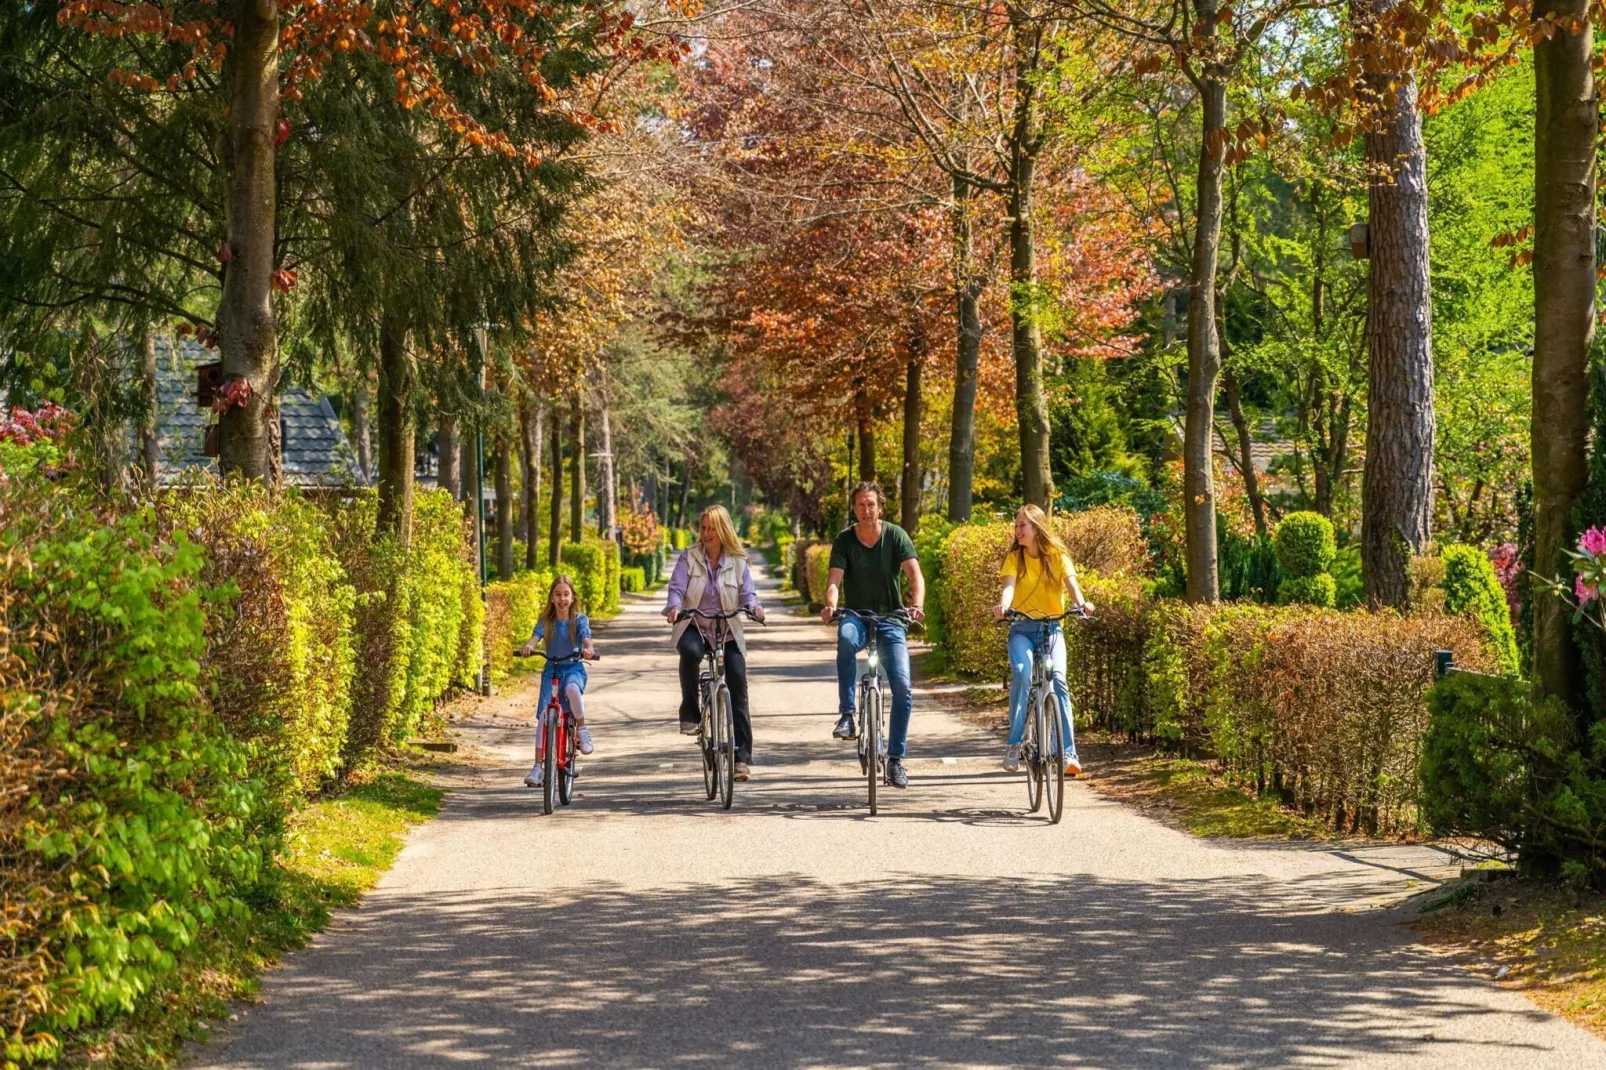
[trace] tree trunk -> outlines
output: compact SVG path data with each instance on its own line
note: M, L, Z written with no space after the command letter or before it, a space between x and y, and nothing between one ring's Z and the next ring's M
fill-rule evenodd
M549 495L549 512L548 565L555 570L560 563L562 538L563 459L562 419L560 406L555 402L551 408L551 431L550 446L552 458L552 480Z
M1536 124L1534 266L1536 333L1532 372L1531 450L1533 470L1534 570L1543 576L1555 576L1563 565L1563 552L1575 535L1572 512L1587 480L1587 368L1595 327L1594 297L1596 282L1595 227L1597 110L1591 64L1593 33L1589 6L1581 0L1540 0L1534 4L1534 17L1557 16L1558 31L1535 44ZM1535 584L1533 620L1533 676L1540 692L1577 703L1582 691L1579 655L1572 638L1569 608L1558 598L1539 592ZM1575 20L1581 23L1580 33L1567 28Z
M460 425L458 438L459 454L460 491L459 498L464 504L465 512L469 512L475 491L475 483L479 469L479 461L476 450L476 439L473 427L464 427Z
M866 384L862 378L855 382L855 390L853 399L855 420L855 433L857 437L859 458L858 469L859 481L876 481L878 477L876 449L872 408Z
M616 471L613 457L609 398L606 383L599 386L599 413L600 419L599 464L601 484L598 495L599 529L603 538L614 538L617 522L617 494Z
M365 481L373 479L370 411L371 398L366 381L358 383L353 395L353 429L359 469Z
M1236 378L1230 371L1223 374L1223 385L1238 440L1241 461L1240 469L1251 508L1257 534L1263 537L1267 535L1264 501L1258 483L1258 475L1255 468L1252 453L1252 436L1243 408Z
M279 12L276 0L239 0L234 6L234 30L228 54L232 83L222 146L225 192L226 241L219 254L223 262L223 285L217 320L225 381L244 378L252 392L246 403L222 415L220 470L264 481L271 479L272 453L269 424L278 375L275 318L270 287L275 261L276 217L275 128L279 113Z
M1043 33L1042 28L1012 15L1016 57L1014 114L1009 143L1009 229L1012 347L1015 371L1017 417L1024 500L1048 511L1052 504L1049 418L1043 382L1041 342L1035 299L1037 287L1035 253L1034 203L1035 165L1042 143L1037 120L1035 69L1037 43L1034 36Z
M949 492L947 514L949 520L959 523L969 522L973 501L975 411L977 398L979 359L982 328L979 312L979 300L982 284L975 271L971 210L972 188L963 178L955 177L953 181L954 200L953 229L957 314L956 357L949 455Z
M377 533L395 534L403 547L410 545L413 509L414 435L412 395L414 387L414 371L407 345L407 327L397 312L387 311L382 318L380 337L380 363L378 388L379 476Z
M542 472L543 427L541 409L536 401L526 398L521 408L520 430L521 434L522 508L521 522L525 540L525 568L533 570L539 567L538 553L539 531L539 501Z
M570 540L579 543L583 538L583 515L586 492L584 411L578 391L571 400L570 425L571 477L570 524Z
M1410 73L1367 72L1362 90L1377 116L1364 135L1369 178L1370 249L1367 336L1369 351L1368 421L1362 495L1362 568L1367 602L1398 607L1408 599L1408 559L1425 548L1430 535L1434 428L1426 168L1416 84ZM1369 33L1378 13L1396 5L1398 0L1355 0L1351 11L1358 38Z
M505 435L498 435L495 448L495 476L497 551L497 568L499 579L510 580L514 574L514 507L511 472L511 446Z
M1188 362L1187 404L1184 443L1184 496L1188 601L1198 603L1215 602L1219 597L1212 445L1217 380L1221 367L1220 342L1216 325L1216 281L1222 217L1222 179L1227 107L1224 72L1208 62L1199 79L1203 121L1202 144L1197 176L1197 214L1190 282L1187 330ZM1213 39L1217 8L1216 0L1196 0L1199 26Z
M460 421L457 416L443 416L440 422L437 439L438 467L437 485L447 490L454 499L460 500L463 496L462 471L462 458L459 441L459 429Z
M904 399L901 484L900 488L901 526L912 536L917 532L920 516L922 470L920 452L920 433L923 407L922 380L925 343L923 338L917 335L906 370L906 386Z
M142 405L139 440L141 463L147 489L154 492L158 486L160 463L160 401L159 376L154 332L146 324L140 336Z
M685 527L687 514L689 507L692 488L692 477L689 459L683 462L680 484L680 489L675 526Z

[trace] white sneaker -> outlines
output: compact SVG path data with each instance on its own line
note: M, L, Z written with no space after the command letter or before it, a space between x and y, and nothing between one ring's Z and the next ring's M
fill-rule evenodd
M1006 746L1006 752L1002 764L1005 771L1010 772L1014 772L1018 771L1022 748L1018 745Z
M583 755L589 755L593 753L594 746L591 736L587 728L583 726L579 728L578 736L579 752Z
M541 763L537 762L526 776L523 782L527 787L536 788L542 786L544 770Z

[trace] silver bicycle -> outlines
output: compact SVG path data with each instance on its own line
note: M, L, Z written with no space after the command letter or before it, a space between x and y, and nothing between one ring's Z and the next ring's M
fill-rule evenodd
M866 776L869 812L873 815L877 814L877 796L879 786L886 782L888 758L886 711L887 705L887 681L881 666L876 622L883 620L896 620L908 626L916 621L906 608L882 615L844 608L836 610L836 614L853 616L865 622L869 629L869 639L866 645L867 665L858 683L858 709L861 719L857 740L861 774Z
M708 614L696 609L681 610L673 623L695 617L714 623L713 640L705 639L704 666L699 679L699 702L700 714L698 744L702 759L705 792L708 800L718 799L725 810L733 804L736 760L733 716L730 693L725 680L724 649L729 636L728 621L740 613L760 623L747 609Z
M1051 824L1059 824L1063 810L1065 741L1063 737L1060 697L1053 685L1049 641L1052 632L1048 626L1072 618L1087 620L1092 618L1083 610L1075 607L1055 617L1035 617L1012 610L1007 611L1001 624L1010 625L1018 621L1029 621L1039 625L1033 637L1033 671L1028 700L1026 728L1022 743L1021 761L1027 773L1029 812L1036 813L1041 809L1046 794ZM1066 720L1074 714L1068 708L1062 711Z

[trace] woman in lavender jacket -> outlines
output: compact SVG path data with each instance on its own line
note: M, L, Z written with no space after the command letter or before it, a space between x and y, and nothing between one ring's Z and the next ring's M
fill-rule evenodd
M756 595L745 549L740 544L729 514L721 505L710 505L699 517L699 541L680 556L669 582L664 616L672 621L683 607L712 614L748 608L760 622L765 617ZM745 782L750 774L752 739L745 660L745 640L740 616L728 620L729 634L724 654L726 681L730 693L736 746L734 778ZM699 726L698 689L701 662L715 627L694 618L677 622L673 636L679 656L679 678L681 687L680 726L683 735L696 735Z

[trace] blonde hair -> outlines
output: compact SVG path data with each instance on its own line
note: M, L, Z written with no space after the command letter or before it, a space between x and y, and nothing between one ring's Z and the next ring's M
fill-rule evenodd
M583 612L578 595L578 590L568 574L560 574L554 578L549 590L545 606L539 618L547 642L550 643L553 637L557 616L553 597L560 584L568 586L574 599L568 620L572 621L578 618Z
M730 515L722 505L714 504L706 507L699 516L699 538L701 534L701 527L704 520L712 519L724 553L735 558L744 559L748 556L737 535Z
M1040 507L1027 503L1017 511L1017 520L1024 516L1033 531L1039 557L1043 560L1044 576L1063 583L1066 577L1058 574L1062 569L1062 563L1069 558L1068 549L1052 529L1049 519ZM1026 549L1016 540L1012 550L1017 556L1017 576L1025 576Z

